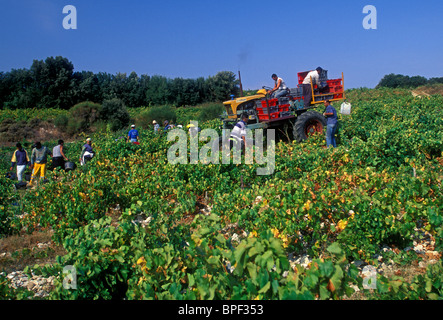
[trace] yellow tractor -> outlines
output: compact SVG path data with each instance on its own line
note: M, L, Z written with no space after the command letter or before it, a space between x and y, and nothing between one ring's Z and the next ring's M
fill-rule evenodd
M236 98L223 102L226 112L221 117L224 129L232 129L235 124L239 121L239 117L245 112L249 118L247 129L258 129L277 128L281 129L285 132L290 131L293 139L300 142L306 139L312 134L318 132L323 132L323 129L326 124L326 120L322 113L312 110L327 100L334 101L345 99L343 73L341 78L327 80L327 70L323 70L318 84L311 84L311 96L312 98L308 107L305 106L302 82L309 72L298 72L298 79L299 83L297 88L289 89L286 96L278 98L271 98L267 93L271 88L264 86L253 95Z

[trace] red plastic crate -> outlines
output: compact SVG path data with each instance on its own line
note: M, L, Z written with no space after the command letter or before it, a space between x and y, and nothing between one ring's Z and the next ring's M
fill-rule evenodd
M343 91L343 87L340 85L341 86L336 86L335 88L335 92L342 92Z
M271 119L275 119L279 117L280 112L273 112L275 113L271 113L270 116Z
M329 92L332 93L342 92L343 91L343 87L340 85L336 86L329 87Z
M290 105L288 104L284 104L286 105L279 105L279 112L284 112L289 111L289 107Z
M341 85L341 83L342 79L331 79L326 81L329 87L332 87Z
M273 113L269 114L271 115L265 114L261 114L257 115L259 116L259 120L262 121L272 120L278 118L280 114L280 112L275 112Z
M334 99L343 99L343 93L338 93L340 94L334 94Z
M296 75L298 75L298 84L302 84L302 83L306 76L309 72L310 71L305 71L307 72L300 72Z
M268 100L269 106L276 106L278 103L278 98L273 98Z
M269 107L276 106L278 103L278 99L276 98L272 99L268 99L268 105L266 101L267 100L262 100L261 103L262 103L262 107L267 107L269 104Z

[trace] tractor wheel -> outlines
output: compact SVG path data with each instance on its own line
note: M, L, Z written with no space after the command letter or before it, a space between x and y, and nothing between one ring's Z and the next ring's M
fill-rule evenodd
M314 111L307 111L298 116L293 128L294 137L297 142L301 142L307 139L311 135L315 133L319 133L323 132L323 129L326 125L326 119L321 113Z

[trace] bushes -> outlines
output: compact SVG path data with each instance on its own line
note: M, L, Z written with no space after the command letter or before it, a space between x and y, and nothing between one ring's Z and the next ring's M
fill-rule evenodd
M94 131L97 127L101 127L102 122L108 122L111 126L111 130L115 131L121 129L129 124L130 117L125 105L120 99L114 98L115 99L105 100L102 105L88 101L80 103L72 107L69 111L70 116L69 119L62 115L58 116L55 121L57 127L67 130L68 134L73 135L82 132Z
M208 104L203 106L202 105L201 110L198 121L199 120L200 122L209 121L207 120L217 119L224 109L222 104Z
M102 106L99 104L87 101L74 105L69 111L70 117L67 126L67 130L69 134L74 134L83 131L88 131L94 123L100 120Z
M159 107L153 107L141 113L139 117L136 120L138 126L145 128L152 124L152 121L155 120L161 125L166 120L171 121L169 122L175 123L177 116L175 111L172 107L168 106L161 106Z
M129 113L124 104L122 100L115 98L109 100L105 100L102 105L101 119L108 122L111 126L111 131L116 131L121 129L125 127L129 124L130 118Z
M68 116L64 114L60 114L62 115L57 116L54 121L54 125L58 128L62 130L66 130L69 120Z

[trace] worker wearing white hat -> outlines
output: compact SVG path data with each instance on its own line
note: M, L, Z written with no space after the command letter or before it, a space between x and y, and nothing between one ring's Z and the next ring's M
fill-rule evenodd
M127 140L134 143L137 142L138 142L139 133L137 129L135 129L135 124L131 125L131 130L128 132L128 136Z
M152 122L154 126L154 132L156 133L158 132L160 127L158 123L157 124L156 120L152 120L154 121Z
M92 142L91 138L87 138L86 141L86 142L83 146L82 151L80 157L80 164L83 165L88 161L91 160L95 153L92 148Z

